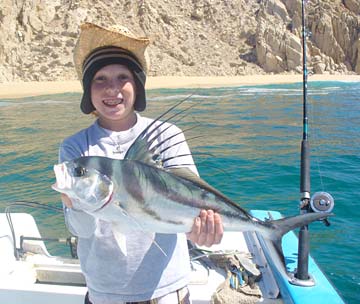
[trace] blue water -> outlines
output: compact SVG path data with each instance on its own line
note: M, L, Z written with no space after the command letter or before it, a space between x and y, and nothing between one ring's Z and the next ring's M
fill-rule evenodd
M190 100L198 104L178 123L184 130L197 124L197 128L185 131L202 177L247 209L273 209L288 215L298 214L299 188L299 152L302 135L302 83L288 85L276 85L190 90L185 89L149 91L147 116L154 117L178 100L193 94ZM360 224L358 219L360 215L360 111L360 83L310 82L308 99L309 105L309 137L311 148L311 182L312 192L327 191L334 197L336 204L330 228L316 222L311 225L311 254L342 295L347 303L358 303L360 286L359 263ZM0 100L0 156L0 210L4 210L5 204L18 200L29 200L59 207L59 197L50 187L54 180L52 167L57 161L57 148L62 139L78 130L87 126L93 121L93 117L80 114L78 103L80 94L61 94L10 100ZM36 218L43 236L56 237L68 235L61 214L51 211L21 207L13 210L31 212ZM67 249L52 243L47 243L53 254L67 254ZM200 134L200 138L189 140Z

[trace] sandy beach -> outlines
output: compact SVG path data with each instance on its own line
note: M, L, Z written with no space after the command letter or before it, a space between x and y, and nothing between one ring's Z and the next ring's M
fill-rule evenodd
M302 74L293 75L278 74L276 75L253 75L245 76L223 77L180 77L174 76L148 77L146 85L146 89L173 88L205 88L250 85L273 84L302 82ZM82 90L80 82L76 80L72 81L40 82L18 82L0 83L0 99L19 98L27 96L35 96L52 94L76 92L81 92ZM308 82L315 81L341 81L360 82L360 75L313 75L308 78Z

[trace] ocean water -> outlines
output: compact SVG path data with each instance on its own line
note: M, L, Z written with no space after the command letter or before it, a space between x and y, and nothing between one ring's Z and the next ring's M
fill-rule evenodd
M189 102L197 105L188 111L188 115L175 123L184 129L201 175L204 179L247 209L268 209L280 211L286 216L299 213L299 179L300 145L302 137L302 83L298 84L255 86L209 89L149 90L147 116L155 117L179 100L189 97ZM311 192L327 191L335 198L335 217L330 220L332 226L326 227L320 222L311 225L311 254L348 303L359 303L360 277L358 269L360 262L360 223L360 84L341 82L310 82L308 88L311 158ZM54 178L52 167L57 161L57 150L62 139L91 124L94 118L80 114L79 105L80 94L60 94L9 100L0 99L0 210L4 210L7 204L20 200L34 201L53 206L60 206L59 197L51 188ZM14 211L30 212L36 219L43 237L59 237L68 236L61 213L37 208L13 207ZM68 249L56 243L48 242L51 253L68 255Z

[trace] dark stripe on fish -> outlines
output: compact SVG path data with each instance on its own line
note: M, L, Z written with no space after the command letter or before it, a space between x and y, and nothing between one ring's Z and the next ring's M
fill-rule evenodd
M75 160L74 159L74 164L78 165L76 166L81 166L85 168L92 168L96 170L109 177L113 177L113 162L109 162L107 158L106 157L94 156L90 156L92 157L86 156L88 157L82 157Z
M124 164L121 168L122 172L124 186L126 190L130 195L133 199L140 203L141 203L140 207L146 214L154 218L155 220L164 222L177 225L181 225L184 224L180 221L175 221L166 219L162 219L152 208L145 203L145 199L144 195L141 190L141 172L135 164L134 162L124 162Z
M199 200L190 199L189 196L182 195L180 192L175 192L173 189L169 188L170 183L166 180L166 176L162 174L162 170L154 170L154 168L148 166L144 166L142 171L144 174L148 182L150 182L152 187L156 193L163 196L172 201L174 201L181 205L192 207L199 209L210 209L218 213L231 218L237 219L241 218L244 220L250 220L231 205L228 205L227 203L217 199L215 195L215 200L219 202L218 206L214 205L209 205L207 201L213 194L205 190L198 189L201 191L200 198ZM182 183L186 188L186 184L192 182L181 180ZM190 184L186 191L191 192ZM173 178L177 178L176 176L170 173L166 173L172 175ZM224 208L224 202L229 209ZM197 195L193 195L192 197L197 197Z
M144 206L145 200L144 196L143 194L141 190L142 190L140 182L136 175L135 170L137 170L136 166L134 166L134 164L130 162L125 162L124 161L123 166L120 167L122 171L122 177L123 184L126 190L130 195L133 199L143 204Z
M147 214L151 216L155 219L159 221L171 224L178 225L183 225L184 223L180 221L177 221L166 219L161 218L153 209L147 207L147 205L144 205L142 208L143 211Z

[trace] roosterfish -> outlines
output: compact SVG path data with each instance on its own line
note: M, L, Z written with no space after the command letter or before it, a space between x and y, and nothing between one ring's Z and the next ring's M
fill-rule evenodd
M166 233L170 234L190 232L195 217L199 216L200 210L213 210L221 215L224 231L252 231L259 232L266 240L270 241L283 260L281 245L282 236L291 230L307 225L314 221L323 219L332 214L314 213L308 213L276 220L261 220L253 216L231 199L202 179L187 167L166 167L158 150L158 145L151 147L154 141L153 134L155 130L179 113L177 113L166 120L162 121L160 119L185 100L183 100L155 119L135 140L121 160L97 156L85 156L58 164L54 166L56 181L52 188L58 192L66 194L76 205L76 209L81 210L97 218L111 223L114 236L122 252L126 255L126 238L124 234L134 230L140 230L146 233Z

